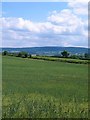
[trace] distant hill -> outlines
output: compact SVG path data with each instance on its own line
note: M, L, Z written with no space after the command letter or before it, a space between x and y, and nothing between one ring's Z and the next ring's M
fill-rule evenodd
M6 51L5 50L9 52L16 52L25 51L31 54L45 55L59 55L62 51L67 50L69 53L74 54L81 54L88 53L88 48L74 47L27 47L25 48L2 48L2 51ZM1 52L1 48L0 50Z

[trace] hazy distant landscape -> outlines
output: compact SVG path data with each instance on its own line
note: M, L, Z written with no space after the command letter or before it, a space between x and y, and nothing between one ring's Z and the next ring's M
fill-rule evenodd
M74 47L33 47L27 48L29 47L25 48L26 47L22 48L2 48L2 51L6 51L5 50L9 52L19 52L23 51L27 52L31 54L44 55L48 56L49 54L49 56L56 55L60 55L60 51L61 52L65 50L66 50L71 54L82 54L82 55L89 52L89 49L88 48Z

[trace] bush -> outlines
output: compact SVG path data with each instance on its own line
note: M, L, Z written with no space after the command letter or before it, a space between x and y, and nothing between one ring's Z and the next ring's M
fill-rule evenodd
M22 53L20 51L17 55L17 57L21 57L22 55Z
M28 57L28 53L26 52L20 52L15 55L18 57L27 58Z
M10 56L14 56L14 54L12 53L7 54Z
M32 57L30 53L28 56L28 58L31 58Z
M78 59L80 58L76 55L71 55L70 58L74 59Z
M44 60L51 61L64 62L71 63L82 64L86 64L90 63L88 60L84 60L76 59L65 58L61 58L47 57L39 56L35 56L31 58L36 59Z

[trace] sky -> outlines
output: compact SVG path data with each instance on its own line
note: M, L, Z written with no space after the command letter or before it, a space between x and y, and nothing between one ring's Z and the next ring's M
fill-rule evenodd
M48 46L52 46L77 47L88 47L88 2L80 2L74 1L76 2L3 2L2 5L2 18L0 18L0 22L2 26L2 47L35 47Z

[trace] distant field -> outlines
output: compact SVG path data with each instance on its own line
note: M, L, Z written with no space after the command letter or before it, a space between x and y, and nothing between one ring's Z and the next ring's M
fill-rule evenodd
M45 60L50 61L65 62L69 63L82 64L90 64L90 60L84 60L78 59L64 58L60 58L47 56L32 56L33 59Z
M21 117L26 118L31 118L29 117L36 118L64 118L62 117L71 118L87 118L88 116L88 65L84 64L79 64L67 63L52 61L46 61L40 60L28 59L6 56L4 56L2 62L3 70L2 68L3 86L3 118L11 118L9 117L17 118Z

